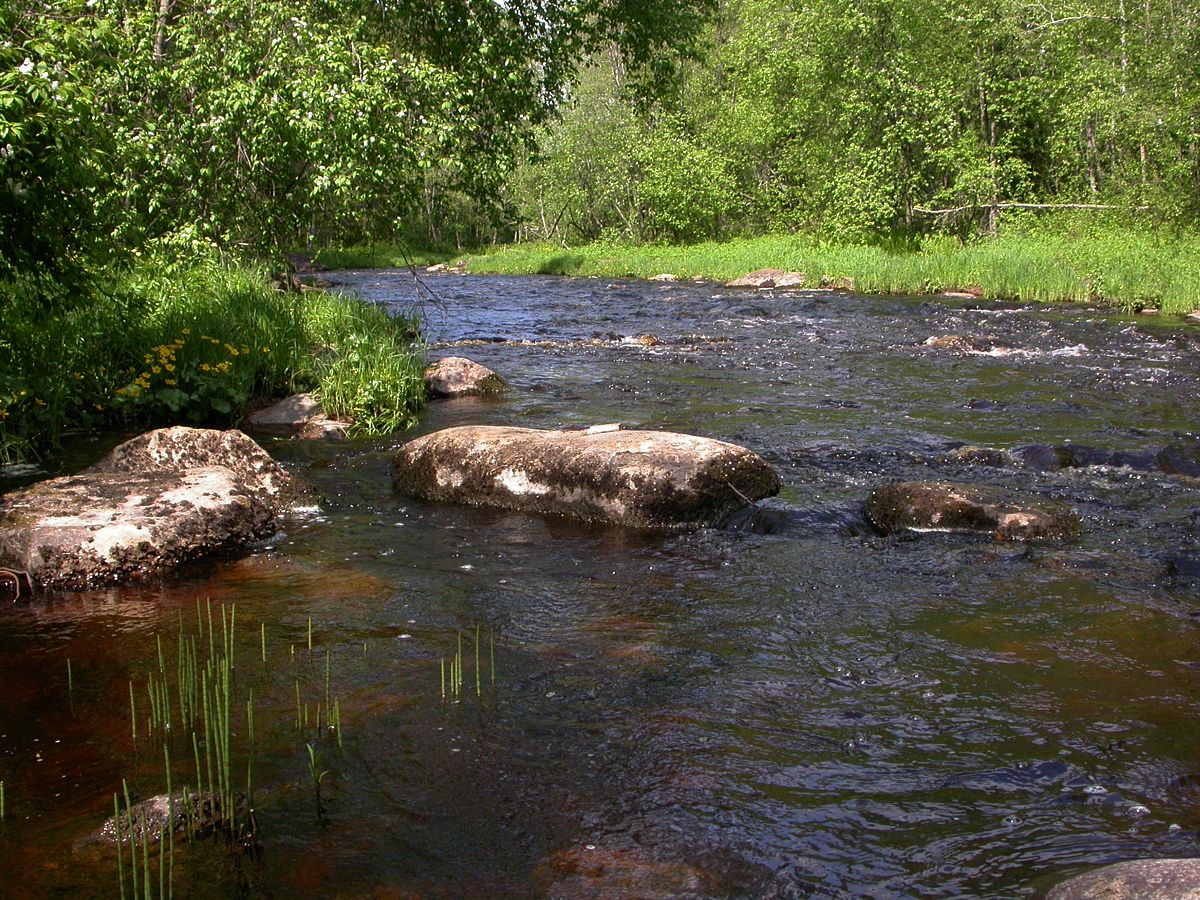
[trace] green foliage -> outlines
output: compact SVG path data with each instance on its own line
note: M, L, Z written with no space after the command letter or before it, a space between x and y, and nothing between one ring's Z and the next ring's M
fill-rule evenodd
M1200 214L1200 68L1200 7L1192 0L1094 0L1063 9L1005 0L965 4L948 0L811 0L736 0L722 5L708 31L705 55L649 107L627 97L619 65L600 55L560 122L545 135L543 155L512 183L533 238L573 241L615 234L630 240L684 240L768 231L802 231L843 242L868 243L896 233L919 235L936 229L962 236L996 229L998 204L1015 202L1149 207L1158 222L1193 223ZM555 218L557 209L580 210L584 215ZM586 173L593 157L600 172Z
M721 233L723 219L735 206L736 185L721 156L710 148L698 144L674 129L658 128L639 149L636 159L645 174L636 191L646 228L646 237L663 238L674 241L688 241Z
M423 402L425 358L422 346L416 343L416 322L392 319L380 308L349 298L331 295L308 295L314 299L305 308L305 328L318 349L314 361L317 395L327 415L354 420L351 434L366 435L386 434L411 425Z
M242 418L248 400L311 388L330 399L328 413L355 417L359 434L384 434L408 423L424 401L423 354L413 322L392 320L380 309L354 299L321 293L285 294L270 287L262 273L212 260L181 266L146 261L90 302L46 309L34 288L8 297L0 348L7 362L0 372L0 461L24 458L56 441L66 429L117 424L159 425L181 423L228 426Z
M728 280L750 271L769 267L804 273L810 287L849 287L871 293L934 293L946 290L979 289L985 297L1047 302L1100 300L1131 310L1154 307L1168 314L1182 314L1200 308L1200 233L1135 231L1110 224L1101 226L1077 216L1061 215L1053 220L1002 228L999 237L964 242L948 237L924 241L918 249L894 252L872 245L825 242L811 237L784 235L677 246L596 243L575 248L568 254L553 245L523 244L466 259L469 271L514 274L554 271L565 274L607 277L648 277L660 273Z
M110 28L84 14L85 2L38 3L15 0L0 8L0 284L20 275L35 279L43 299L61 301L83 287L93 258L108 255L101 238L105 223L99 199L107 185L105 168L111 143L100 121L92 61L109 44Z

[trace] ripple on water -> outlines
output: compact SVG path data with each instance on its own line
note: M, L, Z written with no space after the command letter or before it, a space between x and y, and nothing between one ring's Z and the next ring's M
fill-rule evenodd
M1038 469L997 453L983 466L948 457L948 448L1092 447L1108 460L1148 459L1191 440L1200 368L1193 339L1159 324L1147 330L1100 311L805 292L762 296L706 285L429 275L441 305L425 310L431 341L498 370L516 389L504 397L430 404L417 431L475 422L561 428L601 422L689 431L749 444L780 470L786 489L732 529L662 537L510 513L423 505L391 494L388 456L402 437L334 445L279 442L271 450L318 487L323 515L299 521L252 557L208 563L160 584L43 600L0 617L0 676L5 686L0 765L10 810L0 860L48 890L102 892L114 876L103 861L55 869L73 838L96 827L123 776L148 793L157 786L146 745L133 760L127 694L155 667L156 633L172 641L199 604L237 604L242 685L255 685L260 821L268 847L249 887L301 893L614 896L746 893L769 896L1030 896L1080 868L1124 858L1195 855L1200 818L1195 591L1188 560L1199 553L1192 481L1183 474L1111 464ZM1083 515L1084 534L1065 543L1021 547L963 535L878 536L864 525L860 508L873 485L890 480L957 480L1064 501ZM416 302L407 275L340 272L338 281L397 311ZM295 726L297 684L311 717L324 698L325 659L346 728L343 748L324 731ZM443 703L441 686L461 635L466 642L464 696ZM316 817L306 745L322 754L326 816ZM983 342L986 352L944 353L925 341L946 334ZM494 642L475 694L474 628ZM259 658L260 623L266 626L268 665Z

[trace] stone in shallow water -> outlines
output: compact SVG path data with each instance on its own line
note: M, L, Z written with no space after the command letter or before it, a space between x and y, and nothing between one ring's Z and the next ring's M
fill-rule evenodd
M254 432L279 436L294 436L300 434L313 420L325 420L323 408L311 393L299 393L286 398L264 408L250 413L245 420L245 427Z
M25 572L37 588L75 590L155 576L211 554L242 548L276 532L287 505L300 494L295 482L265 452L242 433L173 427L145 434L121 445L94 467L78 475L53 479L7 495L0 502L0 566Z
M508 385L497 373L465 357L446 357L432 364L426 371L424 376L428 395L432 398L449 398L465 396L498 393L508 389Z
M998 539L1021 540L1064 537L1078 531L1080 526L1078 516L1072 511L1057 504L1021 500L983 487L941 482L901 482L877 487L868 498L865 509L867 519L886 534L904 531L973 531L990 533Z
M398 491L425 500L514 509L527 512L561 514L635 527L679 529L718 524L735 510L779 491L779 477L761 457L742 447L711 439L668 432L644 431L565 432L495 426L466 426L440 431L408 442L394 457L393 484Z
M1129 861L1106 866L1074 877L1054 887L1047 895L1047 900L1200 900L1200 859L1148 859Z
M769 268L755 271L731 280L727 283L728 287L772 288L776 286L779 280L784 278L789 274L782 270Z

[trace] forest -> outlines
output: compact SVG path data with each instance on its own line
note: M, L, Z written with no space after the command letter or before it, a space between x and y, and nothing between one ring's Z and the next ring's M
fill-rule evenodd
M447 252L532 240L558 248L598 242L631 248L759 238L896 255L985 246L1011 235L1048 245L1074 234L1093 256L1136 252L1140 266L1129 277L1084 272L1080 292L1136 308L1162 299L1128 294L1144 271L1194 271L1200 203L1200 8L1188 0L987 0L970 4L945 0L652 0L548 0L508 5L485 0L209 0L14 0L0 15L0 460L34 455L69 427L170 418L232 422L251 396L313 385L367 423L382 409L419 406L418 351L408 324L387 323L329 298L273 302L265 274L292 252L383 246ZM367 358L394 362L385 387L363 370ZM322 363L305 355L311 344L336 345L345 349ZM179 373L153 364L162 347L174 347ZM1193 305L1191 288L1164 306ZM395 427L404 413L380 417L378 428ZM1061 269L1062 259L1047 255L1041 270ZM1033 285L1012 295L1041 297ZM239 349L227 359L211 347Z

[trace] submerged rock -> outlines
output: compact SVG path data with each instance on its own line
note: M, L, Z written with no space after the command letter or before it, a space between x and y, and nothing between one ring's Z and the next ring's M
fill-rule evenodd
M739 508L779 491L779 477L761 457L745 448L712 439L668 432L605 430L566 432L495 426L466 426L447 429L413 440L401 448L394 459L393 484L397 491L425 500L565 515L635 527L679 529L714 525Z
M730 888L714 873L680 862L657 860L627 852L589 846L561 851L542 863L535 874L546 896L568 900L580 899L599 900L636 897L645 900L685 897L728 896Z
M428 395L432 398L450 398L463 396L493 394L508 390L508 384L495 372L469 359L462 357L446 357L432 364L425 372L425 382Z
M902 482L876 487L867 501L864 513L870 522L885 533L904 531L951 531L988 532L998 539L1019 540L1063 537L1079 530L1079 519L1073 511L1058 505L1036 505L1004 496L986 488L942 482Z
M189 803L194 810L196 803L195 798L185 798L184 791L177 791L173 797L166 794L158 795L134 804L131 809L122 808L119 816L110 816L100 828L78 841L76 848L90 844L104 844L115 845L118 841L118 827L121 842L126 845L132 837L137 843L155 844L165 835L174 833L177 837L185 831Z
M1013 349L999 344L993 339L989 337L967 336L956 334L951 334L940 336L932 336L926 339L922 346L940 350L946 350L959 354L976 354L1007 355L1013 353Z
M297 484L260 447L240 432L175 427L151 432L122 444L97 465L79 475L53 479L10 494L0 500L0 567L23 571L37 588L76 590L162 574L188 562L217 553L242 548L277 531L284 509L301 495Z
M1123 862L1106 866L1074 877L1051 889L1047 895L1047 900L1200 900L1200 859L1148 859Z

